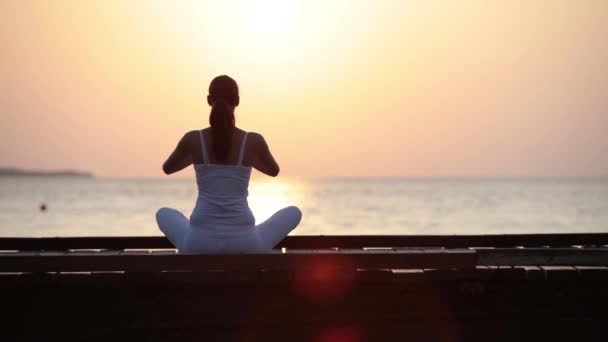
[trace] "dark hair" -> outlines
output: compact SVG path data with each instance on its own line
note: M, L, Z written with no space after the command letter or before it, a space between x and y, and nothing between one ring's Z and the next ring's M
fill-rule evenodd
M208 102L212 107L209 119L212 134L214 138L213 150L215 157L218 161L225 161L231 148L231 138L235 125L234 108L238 105L239 99L239 95L238 86L235 80L226 75L222 75L214 78L210 84L209 91Z

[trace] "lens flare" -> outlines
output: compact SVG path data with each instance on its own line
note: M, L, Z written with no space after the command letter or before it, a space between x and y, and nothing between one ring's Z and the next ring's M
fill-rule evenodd
M354 327L350 326L338 326L325 329L318 334L314 341L319 342L358 342L363 341L362 335L360 331Z
M338 300L347 296L351 289L355 279L355 270L351 260L344 257L344 255L337 256L331 255L324 257L320 256L292 266L294 273L292 288L297 293L311 302L318 303L329 303Z

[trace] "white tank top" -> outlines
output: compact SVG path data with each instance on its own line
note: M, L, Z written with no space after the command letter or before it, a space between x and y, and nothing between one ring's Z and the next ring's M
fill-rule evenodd
M210 164L202 129L200 135L203 157L203 164L194 164L198 189L198 195L195 207L190 217L191 223L196 227L214 232L230 232L247 230L255 227L255 219L248 205L247 199L248 195L248 186L252 168L241 165L248 133L243 137L239 153L238 164L234 165Z

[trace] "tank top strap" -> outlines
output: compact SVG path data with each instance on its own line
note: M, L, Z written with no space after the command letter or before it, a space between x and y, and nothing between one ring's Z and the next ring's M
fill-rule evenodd
M200 137L202 149L203 159L204 164L209 164L208 159L208 155L204 138L203 130L200 130L199 133L200 133Z
M248 134L246 131L242 141L239 154L238 165L242 165L243 155L244 157L244 151Z

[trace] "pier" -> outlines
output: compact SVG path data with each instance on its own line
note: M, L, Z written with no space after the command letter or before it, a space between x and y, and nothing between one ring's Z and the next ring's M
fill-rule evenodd
M18 340L108 341L127 340L165 341L439 341L541 341L604 340L608 309L608 233L591 234L553 234L446 236L288 236L271 252L259 254L225 255L179 254L164 237L76 237L54 238L0 238L0 290L2 294L4 331Z

